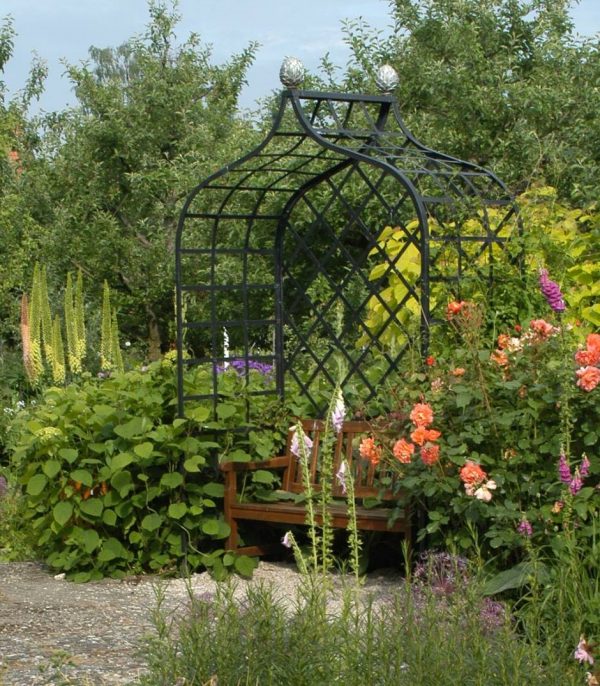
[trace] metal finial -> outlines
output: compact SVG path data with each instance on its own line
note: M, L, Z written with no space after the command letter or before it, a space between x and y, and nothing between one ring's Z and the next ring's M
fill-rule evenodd
M282 63L279 74L280 79L283 85L288 88L296 88L302 84L305 76L305 69L303 63L298 59L294 57L286 56Z
M376 87L385 95L389 94L399 85L399 78L397 73L393 67L388 64L380 66L376 74Z

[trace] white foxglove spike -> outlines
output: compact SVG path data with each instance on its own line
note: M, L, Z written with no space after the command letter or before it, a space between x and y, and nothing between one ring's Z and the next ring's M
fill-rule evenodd
M305 69L303 64L298 58L288 56L283 59L279 74L280 80L285 87L290 89L297 88L302 84L305 76Z
M393 67L388 64L383 64L378 70L376 74L376 87L385 95L389 94L399 85L399 78L397 73Z
M224 362L223 367L226 368L229 366L229 362L227 360L229 357L230 348L229 350L229 336L226 328L223 326L223 352Z

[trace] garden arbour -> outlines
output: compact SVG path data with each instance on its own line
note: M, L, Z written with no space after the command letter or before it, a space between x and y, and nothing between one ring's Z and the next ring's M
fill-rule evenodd
M411 347L427 353L430 326L436 322L438 307L435 291L445 284L455 295L466 277L491 279L493 266L519 220L514 201L502 182L492 173L473 164L431 150L415 139L403 124L396 99L390 95L364 95L318 92L290 88L282 92L274 124L262 143L250 153L207 178L190 193L181 212L176 241L176 290L179 416L198 403L211 403L214 419L222 389L222 368L235 358L239 375L248 378L257 365L272 365L272 386L250 389L245 420L254 424L252 393L284 395L292 390L306 400L313 416L322 416L337 382L359 386L364 402L376 396L378 388L397 368ZM211 376L210 387L201 389L186 381L185 370L206 364Z

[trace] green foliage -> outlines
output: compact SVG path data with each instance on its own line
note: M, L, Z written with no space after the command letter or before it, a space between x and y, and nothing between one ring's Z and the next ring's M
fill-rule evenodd
M415 134L430 146L493 169L518 192L524 191L532 179L545 179L567 197L594 199L600 173L598 112L600 94L596 87L600 66L597 37L583 42L575 36L569 10L575 2L560 0L533 3L525 0L434 0L424 3L417 0L394 0L390 3L393 31L385 38L360 19L345 23L346 41L353 54L341 88L372 91L374 70L384 62L394 65L401 77L398 96L404 118ZM336 81L332 68L328 68L329 79Z
M8 439L12 465L26 496L25 524L33 530L33 543L51 566L78 581L148 570L169 571L184 561L192 568L207 566L218 576L223 576L229 568L248 574L253 563L225 553L219 543L230 534L218 506L224 487L215 477L214 464L221 456L250 460L254 436L223 433L224 427L236 427L247 398L236 373L223 375L225 400L219 406L222 422L207 423L208 407L199 406L192 414L196 420L175 418L175 370L170 358L147 367L97 380L84 373L79 383L47 389L37 403L18 413L12 421ZM206 391L210 373L202 368L186 379L198 392ZM272 432L269 454L274 455L283 434L281 427ZM260 399L265 408L265 423L269 421L269 401ZM268 431L261 442L269 441Z
M427 398L435 413L435 428L442 431L440 460L429 466L417 459L403 465L390 455L390 462L401 474L400 484L411 498L416 498L425 512L427 521L419 534L432 544L453 545L466 551L480 545L486 559L493 556L501 563L518 561L524 552L526 539L517 527L525 518L532 526L534 544L550 546L568 522L568 510L577 520L581 539L592 537L599 496L596 486L600 472L600 444L596 427L600 419L600 407L597 390L588 392L576 386L576 363L573 358L580 340L576 329L556 328L540 319L524 324L521 336L507 330L500 338L501 349L486 349L482 315L475 306L468 305L451 318L449 339L438 328L430 367L405 376L406 388L387 425L382 422L382 436L387 436L389 448L400 437L408 438L412 431L408 417L411 404ZM573 497L558 479L558 458L563 450L574 471L585 452L591 462L590 475L581 490ZM460 479L460 469L469 461L480 464L487 476L495 484L488 501L468 493ZM572 501L572 508L561 507Z
M168 348L168 327L172 319L172 266L177 220L185 195L201 179L240 154L258 134L236 115L237 99L257 47L253 44L221 65L212 64L210 50L194 33L181 43L175 37L179 20L174 3L150 3L147 31L116 48L90 48L90 60L66 69L79 103L74 109L45 118L43 131L44 147L40 154L40 173L33 178L38 193L45 201L44 225L48 227L45 255L58 281L76 266L99 281L107 280L115 297L113 303L126 323L126 334L129 339L151 338L150 359L160 357L160 347Z
M327 593L326 586L312 583L310 576L302 578L291 598L274 584L250 586L241 597L231 586L220 585L214 594L193 595L190 588L190 608L172 622L164 605L164 593L158 589L158 606L153 616L155 635L148 639L145 651L149 672L138 681L139 685L165 686L182 681L193 686L205 685L216 679L223 684L301 684L307 686L342 683L352 686L425 686L430 684L475 686L486 682L495 686L577 686L583 675L571 655L576 642L563 645L549 640L527 641L505 620L506 610L483 599L477 582L463 574L457 584L450 568L441 583L410 581L388 594L373 593L368 601L351 582Z

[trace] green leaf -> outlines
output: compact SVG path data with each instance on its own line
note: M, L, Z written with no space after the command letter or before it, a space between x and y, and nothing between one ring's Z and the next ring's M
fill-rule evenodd
M151 513L144 517L141 523L142 528L148 531L154 531L160 527L163 522L163 518L159 514L155 513Z
M486 582L483 589L484 595L494 595L502 592L508 590L519 588L526 583L532 571L532 564L527 562L522 562L511 568L497 574Z
M48 483L47 477L43 474L36 474L28 481L26 490L29 496L36 496L40 495L45 488Z
M135 459L132 454L127 452L123 452L118 454L112 458L111 465L111 471L113 474L120 471L133 462Z
M270 484L277 480L277 477L272 473L266 470L258 470L253 473L253 482L257 483Z
M257 561L250 557L245 555L240 555L235 558L234 566L236 571L243 576L247 577L251 577L254 570L257 566Z
M203 422L207 420L210 415L210 410L206 407L197 407L190 410L186 411L187 417L197 422Z
M81 469L77 469L70 473L70 477L73 481L78 482L90 488L93 486L93 478L91 473L87 470Z
M98 404L93 406L94 413L104 418L116 413L116 409L110 405L102 404Z
M62 527L68 522L72 515L73 511L73 506L70 502L66 501L60 501L54 506L53 511L53 517L56 522Z
M219 532L219 525L218 520L214 519L206 520L202 525L202 530L206 535L213 536L217 536Z
M71 464L77 459L78 455L78 450L70 448L63 448L58 451L58 455L65 460Z
M141 417L135 417L126 423L114 427L114 432L119 436L126 439L130 439L143 433L145 429L144 428L145 423Z
M174 519L179 519L185 515L187 511L187 505L184 503L178 502L180 503L173 503L169 506L168 511L168 516Z
M217 415L220 420L224 420L233 416L238 412L238 408L234 405L226 404L217 404Z
M224 496L224 485L220 483L213 482L209 482L202 487L203 493L208 496L220 498Z
M81 537L82 542L85 549L87 553L91 553L100 546L101 541L100 537L96 531L92 529L87 529L82 532Z
M44 473L49 479L53 479L61 470L61 463L56 460L48 460L43 464L42 469Z
M130 471L123 471L114 475L111 479L111 486L118 492L121 497L125 497L133 487L131 475Z
M117 558L128 558L127 552L121 543L115 538L109 538L103 542L101 550L98 555L98 560L103 562L110 561Z
M152 443L148 442L144 442L136 446L135 445L133 449L136 455L143 459L147 459L151 457L154 447Z
M113 510L109 509L105 509L102 515L102 519L105 524L109 526L114 526L117 521L117 515Z
M82 501L79 505L79 509L86 515L93 517L100 517L104 508L103 504L101 500L97 498L92 498Z
M227 460L235 462L247 462L252 460L252 456L248 453L240 449L236 449L227 455Z
M183 482L183 476L178 472L170 472L163 475L160 481L160 485L164 487L173 489L179 487Z
M188 472L201 472L200 467L205 465L206 461L204 457L199 455L195 455L185 460L184 465L184 469Z

